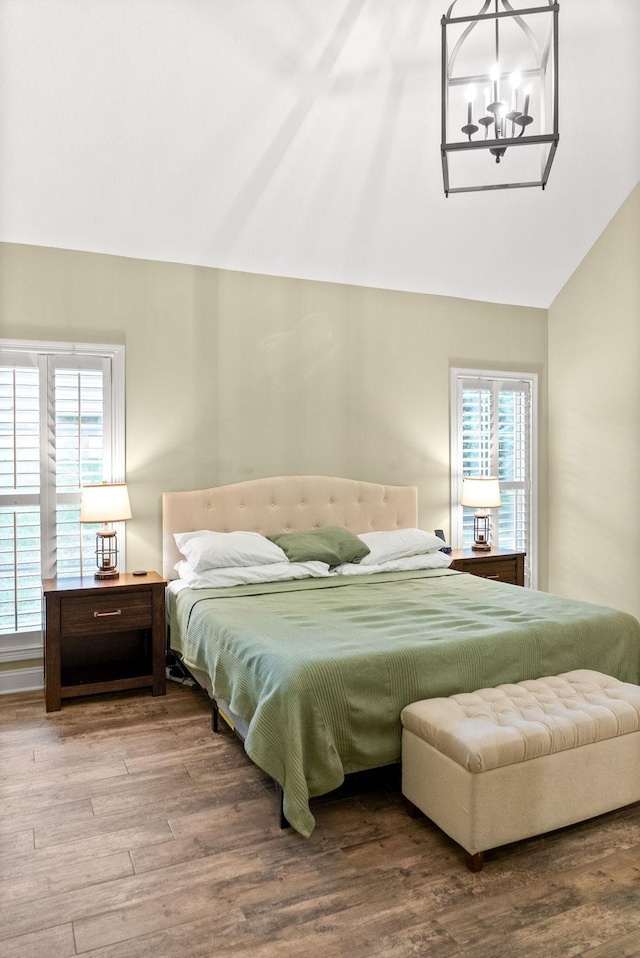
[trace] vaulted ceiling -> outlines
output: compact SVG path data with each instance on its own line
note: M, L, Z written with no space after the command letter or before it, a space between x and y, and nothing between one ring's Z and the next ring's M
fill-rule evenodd
M526 189L444 196L440 160L440 22L447 0L0 0L0 238L6 241L517 304L547 307L640 178L640 2L633 0L560 0L560 144L546 190Z

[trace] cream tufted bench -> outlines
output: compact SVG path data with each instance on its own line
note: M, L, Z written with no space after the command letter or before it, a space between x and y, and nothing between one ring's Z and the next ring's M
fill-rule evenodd
M640 800L640 688L591 670L576 670L565 674L417 702L402 711L402 790L414 815L421 810L465 849L467 864L472 871L481 870L485 850L581 821Z

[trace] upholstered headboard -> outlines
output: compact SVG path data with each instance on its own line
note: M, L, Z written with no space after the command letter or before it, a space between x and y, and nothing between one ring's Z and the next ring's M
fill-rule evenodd
M206 529L223 532L238 531L256 531L266 535L289 531L303 531L325 526L342 526L356 533L417 526L417 488L412 486L390 486L341 478L320 476L283 476L252 480L203 490L163 493L163 575L169 579L177 577L173 567L181 557L174 542L174 533Z

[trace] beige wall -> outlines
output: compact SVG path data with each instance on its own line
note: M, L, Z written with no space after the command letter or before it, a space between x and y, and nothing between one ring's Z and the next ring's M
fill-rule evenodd
M632 193L560 293L549 310L549 481L550 589L561 594L619 608L640 617L640 525L638 508L640 485L640 185Z
M379 482L418 484L423 528L449 527L449 369L450 365L529 370L540 373L541 449L545 451L547 311L461 300L17 245L0 246L0 311L3 337L124 343L126 347L127 429L127 475L134 518L127 526L127 568L161 568L161 491L200 487L272 474L303 473L333 474ZM541 467L541 586L546 585L546 458Z

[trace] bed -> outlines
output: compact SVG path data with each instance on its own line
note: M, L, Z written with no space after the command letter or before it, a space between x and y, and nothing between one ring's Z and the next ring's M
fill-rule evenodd
M640 625L633 617L617 611L487 580L441 567L353 576L332 573L324 577L195 589L175 577L182 557L173 535L205 529L225 533L245 530L271 536L286 532L341 527L353 533L417 528L417 489L320 476L291 476L252 480L204 490L163 494L163 572L169 582L167 602L171 647L243 739L248 756L280 785L285 818L301 835L310 836L315 824L308 800L339 787L346 774L400 761L400 711L412 701L583 668L604 672L624 681L640 682Z

